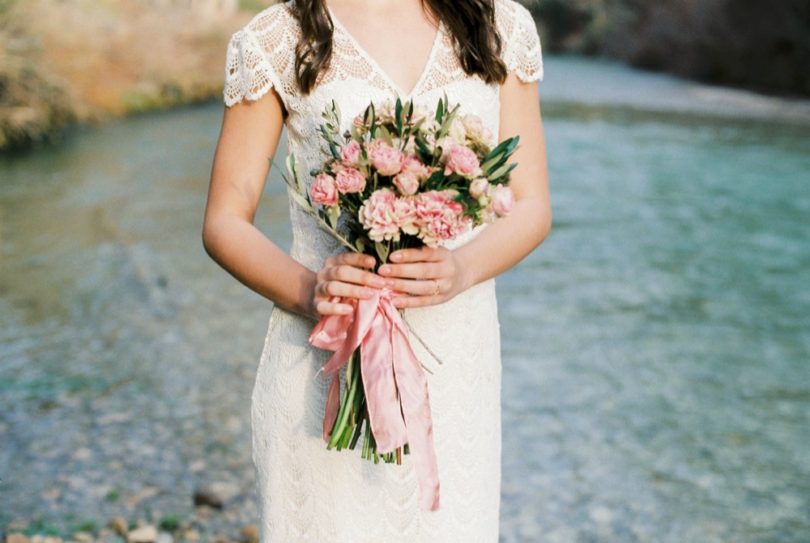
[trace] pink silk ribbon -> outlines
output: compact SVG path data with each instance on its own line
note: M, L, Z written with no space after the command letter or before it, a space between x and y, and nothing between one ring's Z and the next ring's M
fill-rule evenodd
M354 312L346 315L324 315L309 335L309 342L314 346L335 352L320 370L332 375L323 422L323 438L328 440L339 409L340 397L340 384L338 372L347 362L356 348L360 347L361 370L370 424L379 452L388 453L408 443L417 476L420 496L419 505L423 510L434 511L438 509L440 489L429 401L427 377L409 342L404 321L391 299L392 292L388 288L377 289L371 298L346 298L339 301L354 306Z

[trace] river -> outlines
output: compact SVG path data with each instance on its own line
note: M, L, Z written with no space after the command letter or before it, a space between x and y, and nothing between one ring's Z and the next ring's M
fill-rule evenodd
M608 61L548 55L540 88L549 157L554 226L544 245L497 280L504 366L502 542L804 542L810 540L810 183L810 105L641 72ZM249 398L272 304L225 274L203 251L200 235L209 172L222 106L218 103L134 117L96 128L77 129L60 145L0 160L0 527L15 519L34 519L41 527L69 527L106 520L113 515L188 518L194 488L213 483L229 498L225 510L210 521L223 530L257 521L250 448ZM290 247L283 181L272 171L256 223L274 242ZM275 160L283 164L284 141Z

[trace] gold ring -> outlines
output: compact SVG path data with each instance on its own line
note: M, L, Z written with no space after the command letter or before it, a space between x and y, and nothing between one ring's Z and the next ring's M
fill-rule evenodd
M440 289L440 285L438 279L434 278L433 281L435 283L435 287L433 292L432 293L434 296L438 294Z

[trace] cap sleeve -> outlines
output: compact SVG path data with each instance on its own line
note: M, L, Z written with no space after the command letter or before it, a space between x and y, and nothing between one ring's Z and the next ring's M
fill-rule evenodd
M223 93L224 102L229 107L239 103L243 98L252 101L258 100L272 88L281 89L278 76L266 57L265 53L250 29L246 27L239 30L233 34L227 47L224 88Z
M527 82L543 79L544 73L541 42L535 21L530 11L523 5L515 0L499 0L501 11L499 27L501 34L505 41L502 57L509 71L515 73L522 81Z

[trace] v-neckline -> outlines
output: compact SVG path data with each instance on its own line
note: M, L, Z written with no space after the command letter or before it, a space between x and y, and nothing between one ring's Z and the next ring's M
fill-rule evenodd
M326 4L326 8L333 22L335 27L342 31L355 49L386 82L403 99L409 99L413 97L422 85L430 70L441 41L443 34L443 22L440 18L433 42L425 64L416 82L410 92L404 93L400 86L395 82L381 66L374 57L370 55L341 22L335 15L332 9Z

